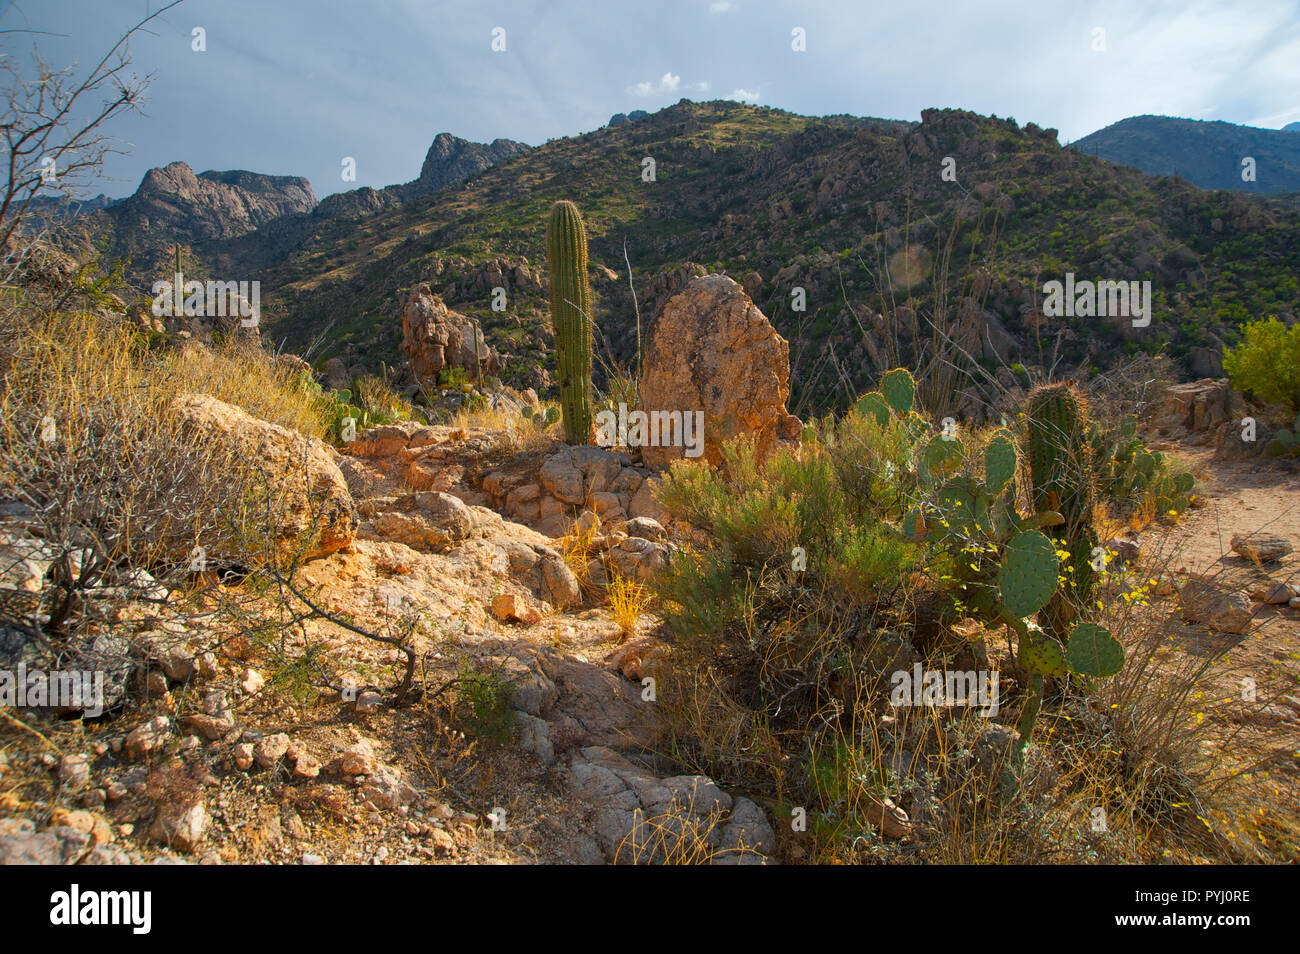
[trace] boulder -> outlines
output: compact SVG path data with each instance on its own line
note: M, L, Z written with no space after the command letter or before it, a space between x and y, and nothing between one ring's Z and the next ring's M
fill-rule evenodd
M491 613L499 622L516 622L526 625L532 625L541 621L543 617L539 609L528 600L520 595L512 593L503 593L494 598L491 605Z
M1193 580L1180 587L1179 595L1184 618L1192 622L1206 625L1213 630L1240 635L1249 632L1252 620L1252 608L1246 597L1239 593L1223 591L1209 582Z
M1280 536L1256 533L1243 535L1234 533L1230 542L1232 550L1257 565L1265 563L1275 562L1292 553L1294 548L1290 541Z
M193 852L205 837L212 819L201 799L192 801L188 800L163 802L159 804L157 815L150 831L151 838L185 852Z
M435 491L417 493L414 497L415 509L410 512L396 511L385 511L374 520L375 531L387 540L404 544L416 550L444 553L473 536L474 522L470 508L460 499L452 495Z
M537 475L541 485L548 493L564 503L581 506L587 502L589 496L597 493L608 492L620 478L623 467L622 460L613 452L594 446L569 446L554 454L544 462Z
M1300 598L1300 584L1288 582L1266 583L1254 589L1251 594L1253 598L1262 602L1273 605L1289 604L1293 599Z
M203 394L185 394L178 397L174 406L191 437L204 445L219 445L236 458L246 461L265 479L254 478L253 491L270 495L274 525L271 529L277 548L288 557L301 551L303 560L326 556L352 543L358 526L356 509L332 449L318 441L308 439L290 429L255 418L239 408ZM215 534L225 525L229 515L213 514L201 524ZM184 556L189 554L193 541L184 546ZM260 514L264 509L260 504L255 510Z
M419 283L411 290L402 311L402 347L410 363L410 369L417 382L435 380L439 373L449 368L463 368L473 377L480 370L486 376L500 373L500 358L487 344L481 330L471 319L448 308L439 296L434 294L428 283Z
M651 329L644 362L645 375L642 387L642 409L654 420L656 414L702 415L702 458L716 466L722 462L722 444L736 437L752 439L760 456L765 456L782 443L797 445L802 430L799 420L785 410L789 393L789 346L739 285L722 274L696 278L665 302ZM682 434L663 434L657 435L662 446L642 446L642 458L650 467L663 468L688 454Z
M1165 387L1157 419L1162 430L1206 431L1231 418L1239 400L1235 401L1232 390L1226 378L1216 379L1205 378L1194 382L1176 384Z

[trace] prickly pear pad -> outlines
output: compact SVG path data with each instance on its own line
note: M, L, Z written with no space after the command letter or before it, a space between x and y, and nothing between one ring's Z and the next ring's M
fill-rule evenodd
M1123 648L1106 627L1093 623L1083 623L1074 628L1067 647L1066 660L1072 672L1099 677L1108 677L1117 674L1123 666L1124 658Z
M999 578L999 587L1005 608L1014 616L1020 618L1028 617L1043 607L1057 589L1059 563L1054 545L1045 535L1037 530L1020 532L1007 544Z
M909 371L903 368L898 368L888 372L880 379L880 389L889 406L902 415L912 410L915 398L915 383Z
M985 451L985 468L988 493L997 494L1010 482L1014 480L1017 463L1017 456L1014 438L1007 431L999 431L988 444Z
M1018 649L1019 662L1026 668L1043 676L1060 678L1065 676L1067 671L1066 657L1058 643L1044 635L1031 631L1021 638Z

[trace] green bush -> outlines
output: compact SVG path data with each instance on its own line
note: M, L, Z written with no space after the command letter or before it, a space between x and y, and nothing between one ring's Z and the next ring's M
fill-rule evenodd
M1235 349L1224 348L1224 368L1234 388L1250 392L1260 400L1270 403L1285 403L1294 411L1300 411L1300 322L1289 329L1278 319L1271 317L1265 320L1245 324L1243 342Z

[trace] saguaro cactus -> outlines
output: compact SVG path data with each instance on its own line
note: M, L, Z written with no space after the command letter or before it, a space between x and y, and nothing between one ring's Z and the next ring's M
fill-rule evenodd
M548 229L548 255L550 274L550 304L556 351L557 374L565 440L571 444L587 443L591 440L593 419L591 390L591 296L588 275L588 256L586 235L580 212L574 203L564 200L555 203L551 212Z
M1065 541L1068 554L1063 566L1064 584L1043 613L1043 628L1059 639L1067 632L1080 607L1090 599L1094 582L1093 559L1098 543L1093 514L1095 499L1092 469L1093 459L1088 440L1088 410L1085 398L1069 384L1059 383L1038 387L1028 398L1027 444L1034 506L1039 512L1054 511L1061 514L1063 522L1058 532Z

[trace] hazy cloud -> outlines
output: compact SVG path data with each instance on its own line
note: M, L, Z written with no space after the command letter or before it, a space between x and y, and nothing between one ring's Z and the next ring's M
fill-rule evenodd
M681 92L706 92L709 87L708 82L703 82L683 84L679 75L668 72L663 75L657 83L649 82L640 82L626 89L631 95L646 97L662 94L671 94Z
M1293 0L1213 0L1088 0L1071 4L1038 0L984 0L975 10L943 0L914 0L904 5L811 0L795 5L768 0L682 1L694 23L677 14L678 4L592 4L587 0L439 0L390 0L361 4L349 0L187 0L130 45L137 73L155 73L143 116L128 116L109 131L129 146L127 155L110 157L102 190L118 197L133 191L148 168L183 159L197 170L239 169L309 178L317 194L412 180L435 134L445 131L480 142L505 137L535 144L601 127L612 114L717 95L812 115L843 113L915 120L926 107L956 107L1056 128L1067 142L1129 116L1153 113L1278 127L1299 117L1300 104L1300 16ZM25 28L54 34L0 34L0 53L19 55L34 41L54 67L93 64L143 9L142 0L45 0L0 6L0 29ZM357 158L357 182L343 183L338 171L344 155ZM508 32L506 52L491 51L491 30L499 25ZM807 29L807 52L791 51L791 28ZM191 51L191 29L206 29L208 53ZM1092 29L1106 29L1106 52L1092 52Z

